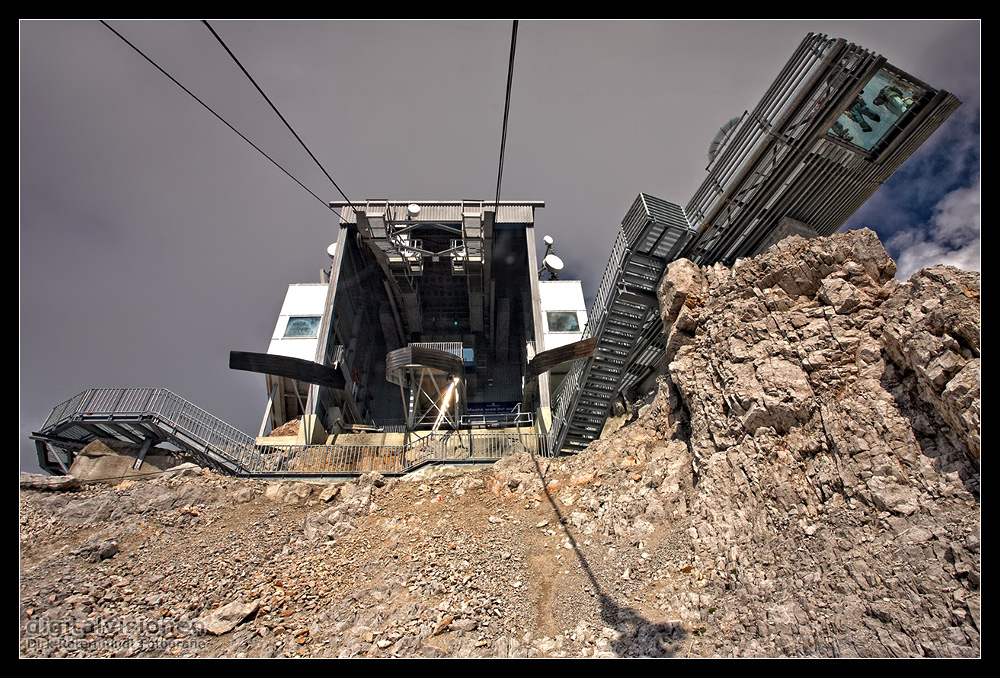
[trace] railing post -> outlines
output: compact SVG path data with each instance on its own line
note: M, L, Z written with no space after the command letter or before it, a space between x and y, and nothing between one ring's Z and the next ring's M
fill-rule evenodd
M87 407L93 398L94 397L95 389L88 389L85 397L81 401L78 406L74 414L80 414L87 411Z
M117 397L114 401L109 410L110 413L113 414L117 413L121 402L127 389L119 389L118 392Z
M156 389L150 389L147 393L147 397L145 402L143 405L143 414L147 414L151 412L156 395L157 391Z

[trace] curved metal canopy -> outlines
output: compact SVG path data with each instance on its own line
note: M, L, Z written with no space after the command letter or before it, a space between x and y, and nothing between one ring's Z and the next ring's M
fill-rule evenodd
M403 374L408 366L417 366L431 368L447 374L456 376L464 374L464 364L461 358L451 353L435 349L411 345L389 352L386 357L386 379L392 383L402 386L406 386Z

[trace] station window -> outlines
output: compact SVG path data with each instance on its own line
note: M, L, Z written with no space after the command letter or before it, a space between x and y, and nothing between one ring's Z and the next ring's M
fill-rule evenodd
M307 316L305 317L290 317L286 326L284 334L284 338L306 338L317 337L321 318L318 316Z
M930 94L924 89L883 68L865 86L838 119L829 133L841 140L874 153L885 146L913 116Z
M580 327L577 311L552 311L547 313L548 327L549 332L580 332Z

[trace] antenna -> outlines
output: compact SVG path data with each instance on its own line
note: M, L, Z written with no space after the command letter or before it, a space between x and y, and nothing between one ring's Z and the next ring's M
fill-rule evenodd
M548 271L550 275L550 280L557 280L559 272L564 268L564 262L554 253L554 238L548 234L543 237L543 242L546 246L546 251L542 261L542 267L538 272L539 277L544 271Z
M564 267L564 263L557 255L550 253L545 256L542 262L542 269L539 270L539 276L543 270L549 272L551 280L557 280L559 272L561 272Z

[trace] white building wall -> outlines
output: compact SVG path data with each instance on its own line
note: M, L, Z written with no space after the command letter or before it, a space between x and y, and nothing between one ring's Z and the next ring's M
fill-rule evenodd
M285 337L289 322L294 319L321 318L327 294L328 284L295 284L289 285L267 352L269 354L288 356L311 361L315 359L315 354L318 343L318 336L305 336Z
M544 336L544 350L549 350L580 340L587 321L587 314L582 287L582 282L577 280L549 280L539 282L539 286ZM575 313L577 321L577 329L573 331L559 330L556 325L557 316L549 314L562 314L564 313ZM550 318L554 321L550 327ZM563 315L561 320L567 319Z

